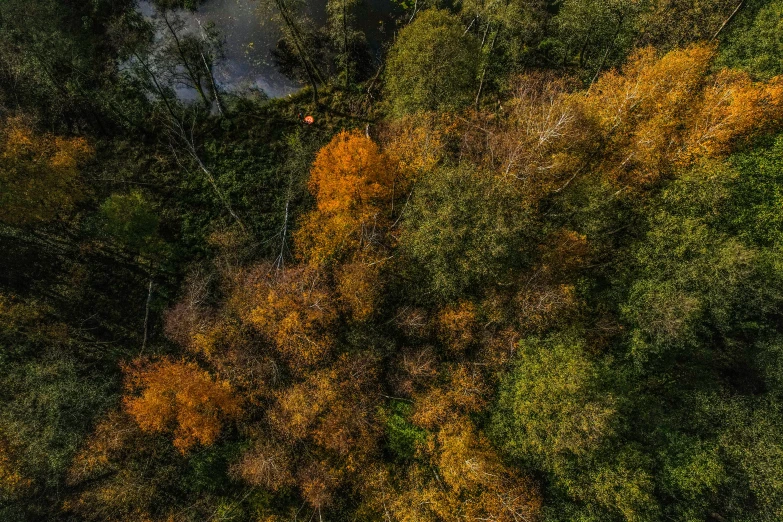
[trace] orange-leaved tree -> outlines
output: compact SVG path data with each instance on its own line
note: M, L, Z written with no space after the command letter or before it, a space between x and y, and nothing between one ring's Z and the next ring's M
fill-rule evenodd
M295 238L301 256L312 264L317 265L363 248L381 245L384 240L384 231L391 216L391 200L403 192L395 165L371 139L357 131L342 131L320 150L312 167L309 184L310 190L316 199L316 209L307 215Z
M126 410L136 421L142 430L152 432L173 432L175 446L183 453L196 444L210 445L215 442L225 421L238 418L242 412L240 400L228 382L218 380L194 363L164 358L155 362L145 363L139 361L125 367L127 396L123 399Z
M373 452L377 443L377 427L372 424L379 393L377 385L378 375L375 358L363 356L350 356L344 353L331 367L310 374L306 380L291 386L279 393L276 403L269 411L269 423L281 439L291 442L307 439L341 459L347 469L353 470Z

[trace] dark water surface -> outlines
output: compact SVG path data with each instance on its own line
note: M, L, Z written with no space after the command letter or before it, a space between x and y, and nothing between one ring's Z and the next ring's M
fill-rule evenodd
M196 12L178 11L177 14L185 20L188 30L197 31L199 24L213 22L225 40L224 52L226 57L215 66L216 78L221 87L229 91L241 91L249 89L260 89L272 97L282 97L297 90L302 86L287 78L277 71L272 61L271 52L281 35L280 31L270 12L262 7L258 0L205 0ZM394 30L393 19L394 5L392 0L365 0L358 9L357 24L359 29L364 31L373 52L379 57L383 45L392 35ZM324 24L326 19L326 0L308 0L308 15L318 25ZM147 17L155 16L155 7L147 0L139 0L139 9ZM195 98L195 92L182 88L178 93L183 99Z

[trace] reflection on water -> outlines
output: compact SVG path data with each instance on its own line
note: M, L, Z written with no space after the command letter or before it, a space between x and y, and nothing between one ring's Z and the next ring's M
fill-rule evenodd
M202 22L213 21L225 39L225 58L218 68L218 81L227 88L236 87L256 86L272 97L279 97L296 90L300 87L279 73L272 62L270 52L280 37L280 32L275 22L270 19L270 14L261 9L257 0L208 0L193 16L199 17Z
M293 92L302 87L279 73L272 62L271 52L280 38L280 30L271 18L271 13L260 6L259 0L205 0L196 12L180 10L176 13L184 20L189 30L198 31L198 25L213 22L225 40L225 57L215 67L216 80L222 88L228 91L241 91L254 88L263 90L270 97L280 97ZM357 26L366 36L372 52L379 58L384 43L388 41L393 33L395 5L394 0L363 0L357 11ZM317 25L326 22L326 0L308 0L308 13ZM147 0L139 0L139 9L145 17L155 16L155 7ZM191 89L180 88L177 92L182 99L196 99L196 93Z
M225 40L224 57L215 67L216 80L222 88L228 91L240 91L252 88L260 89L272 97L280 97L295 91L302 86L282 75L275 67L271 58L271 52L281 35L275 21L271 19L271 13L260 6L259 0L205 0L196 12L180 10L175 13L184 19L189 30L198 31L198 25L213 22ZM379 56L384 42L388 40L393 31L394 0L364 0L357 13L357 27L365 33L373 53ZM326 0L308 0L308 14L318 25L326 22ZM147 0L139 0L138 7L144 16L153 17L157 9ZM179 96L184 99L195 99L196 95L192 89L178 89Z
M271 60L270 52L280 37L280 31L268 13L261 9L257 0L208 0L195 12L181 10L175 11L186 23L187 30L196 31L199 24L214 23L224 39L224 58L215 65L216 80L223 89L230 91L245 90L251 88L261 89L270 97L280 97L297 90L300 86L290 80L277 71ZM147 0L140 0L138 6L144 17L154 17L157 9ZM190 89L178 89L178 93L182 99L195 99L195 93Z

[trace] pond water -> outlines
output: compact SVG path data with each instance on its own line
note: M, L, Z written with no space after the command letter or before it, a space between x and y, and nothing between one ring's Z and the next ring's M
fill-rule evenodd
M215 66L216 79L222 88L231 91L239 91L253 88L262 90L271 97L281 97L298 90L301 86L282 75L275 67L272 61L271 53L281 35L280 31L270 12L263 8L258 0L205 0L196 12L178 11L178 15L185 19L186 27L196 30L199 24L213 22L225 40L224 52L226 57ZM395 6L392 0L365 0L358 9L357 20L358 29L364 31L373 52L378 56L383 45L393 33L394 23L392 16ZM324 24L326 19L326 0L308 0L308 14L316 24ZM148 17L154 16L157 9L147 0L140 0L138 5L141 12ZM195 98L195 92L181 88L178 93L182 99Z

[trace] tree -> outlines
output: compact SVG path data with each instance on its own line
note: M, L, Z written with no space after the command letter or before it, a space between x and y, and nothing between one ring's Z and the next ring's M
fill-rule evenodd
M476 308L473 304L467 301L463 301L454 306L447 306L438 314L437 325L439 337L448 350L458 354L465 351L469 346L475 342L477 325Z
M719 0L655 0L649 1L636 21L637 45L642 46L651 45L663 51L669 51L679 47L685 47L693 43L707 41L719 35L723 36L729 29L733 29L747 11L755 11L753 4L760 4L755 0L731 2Z
M758 10L749 7L737 15L735 20L729 30L724 32L721 38L723 42L719 52L718 63L723 66L745 69L758 79L770 79L777 75L783 74L783 27L783 2L778 1L765 2L751 2L760 6Z
M632 0L565 0L553 20L556 30L555 58L565 64L575 62L579 68L585 68L595 76L606 65L615 63L622 59L632 46L636 21L645 3Z
M242 455L241 460L234 466L234 472L247 482L255 486L261 486L273 492L295 484L291 469L291 457L282 445L263 441L255 441L254 445Z
M182 18L164 9L155 21L158 26L157 33L165 35L165 39L155 51L152 60L154 69L162 69L166 79L174 88L183 87L194 89L206 107L212 107L214 101L219 112L223 114L223 105L214 73L214 65L223 56L222 42L214 24L200 25L198 31L188 31Z
M474 102L477 110L481 107L481 98L484 93L502 93L507 86L507 80L514 75L520 73L527 67L541 61L536 49L548 35L552 14L545 0L513 0L505 2L487 2L472 0L460 2L459 13L463 21L469 21L466 31L470 32L480 39L480 65L479 82ZM542 43L541 50L547 45Z
M317 50L317 46L312 45L312 35L308 29L309 23L303 12L304 3L299 0L266 0L265 7L273 10L278 18L284 37L280 42L274 55L279 65L286 55L293 55L299 63L312 90L312 101L315 106L319 105L318 84L325 84L325 78L313 56L313 52Z
M316 209L306 216L295 237L300 255L314 265L320 265L361 250L376 250L385 244L384 232L391 217L391 203L395 197L401 195L404 188L403 180L399 179L395 166L373 141L357 131L350 132L342 131L318 152L312 167L308 186L316 201Z
M82 196L78 169L94 153L85 139L36 134L29 122L20 117L8 117L3 120L3 128L0 132L0 221L15 226L37 224L54 220L72 209Z
M588 174L598 152L594 137L598 132L596 118L586 110L579 94L574 93L575 84L568 79L544 73L531 73L513 79L510 98L505 102L501 117L488 113L480 113L467 125L460 129L462 136L462 155L475 163L504 177L513 178L523 206L532 209L545 197L561 192L582 176Z
M582 340L565 334L557 334L544 339L529 339L521 342L516 369L507 376L501 386L497 409L493 421L495 435L509 453L530 462L537 462L552 471L557 470L570 457L586 458L613 435L617 408L616 399L606 387L607 369L589 357Z
M119 123L124 125L136 119L132 112L144 106L146 102L141 96L124 88L117 63L124 60L122 49L124 40L138 38L147 32L133 3L126 0L115 2L77 2L66 6L55 0L34 0L30 1L8 0L0 8L0 18L3 22L0 28L0 102L6 110L32 115L42 128L58 133L77 128L104 133ZM124 38L114 38L122 33Z
M382 296L383 287L380 272L384 264L382 261L359 260L355 262L341 265L335 275L337 296L342 306L356 322L364 321L371 317Z
M357 471L376 450L378 431L373 422L377 372L374 365L375 360L368 356L353 356L346 354L339 358L329 367L311 374L303 381L290 386L278 394L275 406L268 411L269 420L275 431L282 439L291 442L306 440L338 457L345 471Z
M235 396L229 382L217 381L207 372L202 370L194 363L164 359L144 365L139 363L125 368L127 394L124 400L125 408L143 430L151 432L174 432L174 447L184 453L196 444L211 445L217 439L224 421L237 418L241 414L240 399Z
M516 473L502 464L498 456L492 449L488 439L467 423L445 425L437 435L437 448L433 460L436 463L443 481L451 491L444 495L443 506L436 506L435 511L445 510L439 514L444 518L450 518L457 511L463 511L465 518L477 520L487 519L510 522L535 516L540 508L541 501L535 488L527 478ZM465 499L464 504L459 503L458 499Z
M447 157L448 145L456 139L457 126L452 115L446 114L435 114L429 113L404 116L388 123L382 130L381 142L385 153L395 164L404 179L415 180L428 171L434 168Z
M538 492L530 479L503 464L485 436L473 427L468 418L457 416L453 422L442 426L437 434L432 434L420 446L416 460L406 465L399 463L384 469L377 466L367 469L363 475L361 490L366 501L365 506L373 510L376 517L406 522L448 520L459 518L470 520L495 520L501 522L535 519L539 514L542 502Z
M135 189L128 194L114 194L108 198L101 204L100 213L103 220L103 229L106 234L116 239L131 250L146 253L153 253L159 245L160 240L158 236L159 218L157 213L143 193Z
M629 440L618 441L623 423L620 407L623 399L613 389L622 379L611 375L607 362L590 355L583 341L570 332L559 332L544 338L529 338L522 341L516 368L503 378L490 431L507 454L546 472L551 479L551 494L575 501L579 507L572 505L565 499L554 503L554 519L581 519L656 520L659 515L659 505L654 493L650 459Z
M362 74L367 68L367 64L370 60L364 33L356 29L356 11L359 5L359 0L329 0L327 4L328 28L333 46L336 48L335 65L342 79L343 86L347 88L358 78L362 78Z
M441 368L439 385L429 386L414 396L414 406L411 417L412 422L422 428L433 430L457 420L461 414L477 413L486 407L489 389L485 377L477 367L455 364L443 364Z
M697 360L700 349L709 349L709 344L701 344L716 334L730 331L732 323L742 317L750 318L768 308L763 302L772 297L758 285L765 279L763 265L758 253L736 241L712 230L701 220L690 217L676 217L664 212L657 219L645 242L635 251L641 265L627 302L623 307L624 316L633 324L631 353L641 361L657 356L673 357L685 350L691 351L691 360ZM776 285L769 280L768 290L772 290Z
M443 10L429 9L419 13L413 22L400 31L396 41L389 52L385 76L385 88L391 111L396 117L423 111L451 111L464 108L473 102L478 85L476 80L480 55L478 41L471 35L466 33L458 18Z
M336 319L336 312L331 293L324 283L324 276L319 270L307 266L278 270L267 264L263 264L245 272L238 280L240 284L231 299L231 305L237 312L241 320L261 333L278 350L280 355L290 364L293 371L302 372L327 358L335 344L334 333L331 329Z
M398 248L408 260L408 271L421 279L420 291L427 291L432 299L447 302L484 289L493 284L507 281L513 271L524 263L524 248L527 223L530 218L523 207L512 180L467 164L454 167L441 167L428 173L417 182L408 210L405 215Z
M741 143L778 125L783 117L783 79L774 79L768 83L753 83L745 74L726 71L708 74L716 52L710 46L692 46L682 50L672 51L659 58L651 48L640 50L626 65L622 73L610 72L603 75L585 96L586 109L596 117L608 141L603 168L615 180L638 189L673 174L674 169L691 166L699 158L725 155Z

